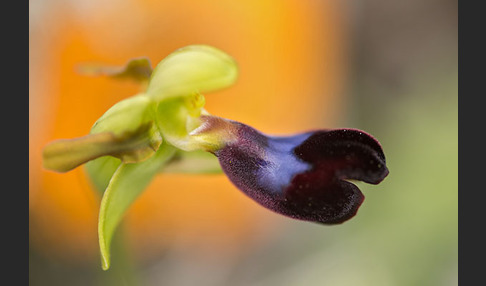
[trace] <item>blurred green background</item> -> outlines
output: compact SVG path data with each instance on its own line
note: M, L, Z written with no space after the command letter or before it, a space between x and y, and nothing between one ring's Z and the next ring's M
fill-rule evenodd
M340 80L342 87L334 90L339 96L339 111L330 120L325 112L312 114L315 126L360 128L378 138L384 149L390 174L381 184L374 186L357 182L366 197L356 217L341 225L330 227L297 221L274 215L270 220L278 225L274 235L258 233L258 227L252 235L265 237L234 255L219 253L216 247L195 255L191 252L168 247L154 258L139 261L129 248L124 248L122 237L118 242L122 250L113 254L113 270L102 272L97 257L77 260L61 259L36 244L31 243L29 259L29 279L31 285L226 285L364 285L408 286L413 285L458 285L458 114L457 1L388 1L370 0L365 1L344 1L331 12L346 27L338 31L346 51L339 63L347 69ZM126 5L127 1L102 1L98 3L50 0L39 3L30 0L30 53L31 77L41 73L39 67L43 54L36 49L43 43L43 20L57 17L48 11L65 4L64 9L82 10L81 21L89 21L90 11L109 9L110 5ZM39 91L52 89L31 81L30 106L36 106ZM45 228L36 224L37 212L31 211L31 242ZM306 25L297 26L296 34L306 33L306 29L319 32L320 27L310 20ZM282 33L279 26L266 25L259 32L270 37L277 32ZM288 13L273 1L267 1L269 13ZM251 8L241 4L233 9L251 14ZM39 185L40 179L32 175L30 182L32 190ZM40 196L31 190L31 209ZM42 112L31 108L31 121ZM255 13L256 22L267 16ZM327 65L321 58L314 65ZM172 29L184 29L184 25L174 25ZM322 106L327 105L327 99L321 99ZM226 117L231 118L231 110L227 110ZM164 228L163 223L152 227ZM280 120L285 127L285 118ZM36 136L34 129L31 138ZM205 17L202 9L200 16Z

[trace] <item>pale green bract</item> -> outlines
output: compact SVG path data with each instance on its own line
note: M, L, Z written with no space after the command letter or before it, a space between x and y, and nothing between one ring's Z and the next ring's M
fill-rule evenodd
M200 116L209 114L204 108L205 99L202 94L222 89L230 86L236 81L238 70L236 63L230 56L218 49L205 45L192 45L177 50L161 61L152 72L147 59L135 59L129 62L125 69L90 66L84 69L87 73L98 73L118 78L132 78L144 84L145 91L117 103L98 119L93 126L89 135L74 139L57 140L47 145L43 150L44 168L64 173L84 163L87 173L96 189L103 193L99 215L98 232L102 264L102 269L107 270L110 266L110 244L119 223L130 206L149 184L153 177L159 172L206 173L221 173L216 157L202 151L208 151L208 146L219 146L221 139L208 136L194 136L190 133L202 125ZM146 79L151 72L147 84Z

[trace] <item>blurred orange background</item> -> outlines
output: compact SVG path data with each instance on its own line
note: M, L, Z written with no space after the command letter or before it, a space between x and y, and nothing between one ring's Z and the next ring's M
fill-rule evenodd
M339 1L303 1L295 0L273 1L143 1L128 0L124 1L30 1L29 98L30 117L29 162L29 237L31 250L51 259L76 264L100 264L97 237L97 220L100 196L91 186L82 167L62 175L42 169L41 154L43 146L54 139L79 137L87 134L95 121L113 104L136 93L139 87L134 83L79 75L74 71L79 63L93 62L122 66L131 58L145 56L151 60L153 66L174 50L190 44L210 44L235 57L240 69L240 75L236 84L228 89L206 96L206 110L215 115L243 122L269 134L289 134L315 128L330 128L343 116L349 51L347 22L344 18L345 6ZM123 222L123 233L127 247L138 262L147 263L158 260L168 249L177 249L195 256L210 253L217 256L232 257L267 244L282 233L286 219L260 207L237 190L224 175L205 176L160 174L130 209Z
M283 286L306 285L361 286L458 285L457 167L458 157L457 99L458 75L457 0L406 1L392 0L341 1L323 0L228 1L42 0L30 0L29 7L29 285L114 285ZM101 195L93 189L82 168L61 174L43 170L41 159L42 148L51 140L85 136L95 121L115 103L138 92L140 88L133 82L78 75L75 68L83 62L122 66L133 57L148 57L154 66L174 50L190 44L207 44L217 47L236 59L241 73L234 86L206 96L206 109L212 114L245 123L267 134L289 134L316 128L359 128L371 134L383 145L390 174L379 186L357 182L366 198L355 217L342 225L328 226L289 219L262 208L235 188L224 175L159 175L129 210L115 236L110 270L102 272L97 237L97 219Z

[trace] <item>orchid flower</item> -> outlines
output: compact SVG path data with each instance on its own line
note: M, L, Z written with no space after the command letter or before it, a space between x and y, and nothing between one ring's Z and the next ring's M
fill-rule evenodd
M67 172L83 164L92 182L103 194L99 214L98 231L103 270L110 267L110 244L114 233L124 214L158 172L210 173L224 172L234 185L250 198L269 210L295 219L326 224L339 224L353 217L364 200L363 194L350 180L359 180L372 184L379 184L388 174L384 153L378 141L364 131L353 129L331 129L310 131L286 137L279 137L266 135L245 124L212 115L204 109L205 99L203 94L229 87L236 81L238 70L235 60L219 49L205 45L191 45L175 51L164 59L152 70L148 59L142 58L131 60L123 69L98 66L84 66L82 73L107 75L116 78L129 78L140 82L143 88L140 93L115 104L95 122L89 134L80 138L56 140L48 144L43 151L44 168L59 172Z

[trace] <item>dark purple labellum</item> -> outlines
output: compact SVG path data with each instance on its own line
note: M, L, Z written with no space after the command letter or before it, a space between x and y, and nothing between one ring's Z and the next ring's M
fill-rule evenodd
M223 170L232 182L247 195L263 206L278 213L297 219L328 224L336 224L344 222L354 216L365 198L358 187L345 180L350 179L359 180L376 185L388 175L384 153L379 143L371 136L363 131L352 129L320 130L287 137L273 137L267 136L246 125L234 122L237 130L237 139L214 153L218 158Z

